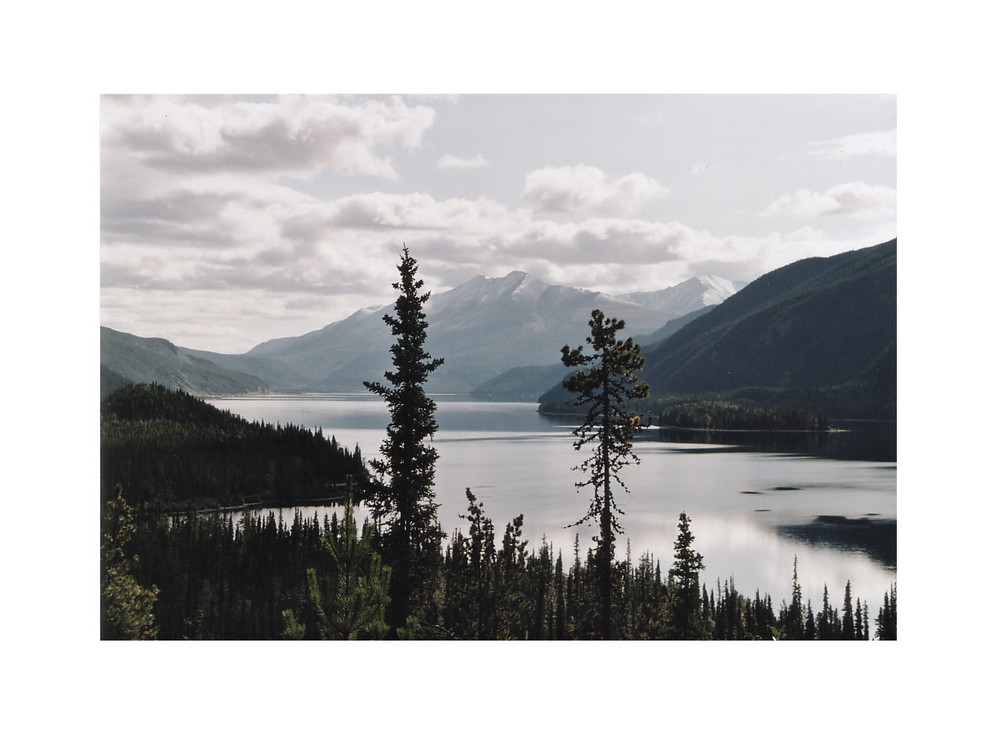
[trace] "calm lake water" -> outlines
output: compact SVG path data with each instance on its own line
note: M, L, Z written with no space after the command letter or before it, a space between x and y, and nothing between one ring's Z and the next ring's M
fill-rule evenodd
M884 594L896 578L896 472L894 427L843 423L848 430L819 440L794 435L785 441L737 433L721 435L714 444L704 442L704 435L651 431L637 439L635 450L642 464L625 468L621 476L631 492L615 491L625 534L618 539L616 557L624 559L628 541L634 562L646 551L659 561L664 575L672 562L679 512L686 512L691 519L696 548L705 558L701 580L711 588L730 577L742 594L770 593L777 613L782 599L790 601L793 563L797 556L799 581L815 612L821 604L824 584L828 584L831 605L842 606L845 582L851 581L852 596L868 603L872 627ZM588 512L589 494L573 484L583 476L572 468L585 457L573 449L572 422L539 416L536 403L492 403L437 396L439 432L433 441L438 451L436 486L440 522L447 532L460 527L467 535L465 488L470 487L494 524L498 540L510 519L522 513L529 551L538 548L543 537L563 554L564 567L572 561L574 541L579 533L581 554L591 547L596 527L565 528ZM351 394L212 399L208 402L251 420L319 428L348 449L358 445L367 460L377 456L389 417L384 403L372 396ZM308 506L300 509L307 517L333 510ZM291 522L295 509L281 509L285 521Z

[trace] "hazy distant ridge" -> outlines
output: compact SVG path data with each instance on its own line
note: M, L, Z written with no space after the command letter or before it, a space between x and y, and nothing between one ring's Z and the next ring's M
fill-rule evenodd
M264 392L268 390L266 383L257 377L235 371L190 354L167 340L159 338L144 338L102 327L100 348L101 358L101 392L103 396L126 383L155 383L174 389L179 389L197 396Z
M427 388L440 392L466 393L511 367L551 364L564 343L585 338L590 311L598 307L627 321L630 333L637 334L657 330L670 318L667 314L596 292L570 287L551 285L524 272L512 272L501 278L476 277L453 289L432 295L425 308L428 321L427 351L445 359L444 365L432 375ZM389 348L393 339L381 316L393 312L391 303L380 309L367 308L318 330L297 337L271 340L251 349L246 356L276 360L289 365L301 376L298 380L271 384L275 387L329 391L361 391L364 380L379 380L390 365ZM241 366L255 373L248 362L239 362Z
M720 300L734 286L721 278L698 277L658 293L632 293L635 298L648 300L649 306L585 289L549 284L524 272L513 272L499 278L475 277L454 289L432 294L425 308L429 322L427 348L432 355L446 359L444 365L431 377L428 387L437 392L469 393L511 369L520 369L520 378L530 373L537 379L557 361L562 344L583 342L588 334L587 322L594 308L626 321L628 333L647 343L670 334L693 316L683 308L704 308L704 302ZM278 391L361 392L365 380L380 380L391 365L389 351L393 338L382 317L393 312L393 304L363 308L346 318L302 335L271 339L242 354L224 354L178 347L162 339L141 339L125 334L115 335L118 351L102 350L102 366L130 381L155 381L199 394L242 393L266 390ZM537 387L525 385L534 400L545 384L536 380ZM143 362L143 369L129 371L122 363ZM126 342L136 352L127 354L125 337L135 339Z

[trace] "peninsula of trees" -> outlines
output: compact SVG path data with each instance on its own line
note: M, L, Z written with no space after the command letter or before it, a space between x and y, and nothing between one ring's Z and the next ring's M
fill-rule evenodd
M343 497L348 475L365 486L368 474L359 449L339 446L334 439L296 425L281 426L252 422L220 410L191 395L157 385L128 384L101 401L101 501L112 500L120 486L124 500L139 509L176 511L264 502L284 503Z

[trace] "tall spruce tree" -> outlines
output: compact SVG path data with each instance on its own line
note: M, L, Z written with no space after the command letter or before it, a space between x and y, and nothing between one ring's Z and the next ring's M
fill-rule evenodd
M443 363L443 359L431 357L424 349L427 333L427 323L423 308L431 294L419 292L425 283L416 277L418 265L405 246L398 269L401 280L392 286L400 293L395 304L395 316L387 314L383 318L397 340L390 349L394 370L385 372L386 385L376 382L365 382L366 389L381 397L388 404L391 420L381 450L383 459L372 460L372 466L379 477L366 499L373 517L383 529L383 551L391 567L390 603L386 617L394 627L402 627L419 604L419 598L429 592L435 569L440 559L440 542L443 536L437 521L437 505L434 501L433 483L437 450L428 444L437 430L435 402L425 394L424 385L429 375Z
M880 640L897 640L897 592L895 583L893 583L889 591L884 594L884 603L880 610L876 620L877 636Z
M616 337L626 324L616 318L606 318L600 310L594 309L589 322L592 334L586 339L593 353L584 354L582 346L572 349L567 345L562 348L562 363L568 367L585 367L562 382L566 389L579 395L574 403L588 408L583 424L574 430L576 451L594 442L593 454L576 467L588 473L588 479L577 484L578 488L590 486L594 492L588 513L573 525L579 525L592 520L599 522L600 529L595 560L598 567L601 615L600 633L603 638L613 638L612 600L614 536L623 530L616 516L624 513L615 504L612 487L613 483L628 491L618 474L625 465L640 462L632 450L632 441L640 426L640 418L624 410L626 401L648 397L648 385L639 381L636 373L643 368L645 360L640 354L640 347L629 338L623 342Z
M855 640L855 627L853 614L854 610L852 602L851 588L850 579L846 584L843 608L842 637L845 640Z
M786 634L789 639L796 640L802 640L805 636L805 620L803 612L802 597L802 592L798 577L797 566L797 554L793 562L793 575L792 600L788 610L784 625Z
M672 638L684 640L694 640L707 638L708 634L702 612L702 600L699 585L699 573L704 567L702 555L693 549L694 537L690 529L690 520L683 511L679 516L678 535L674 545L675 550L674 563L668 574L670 589L668 608ZM727 596L736 594L734 589Z

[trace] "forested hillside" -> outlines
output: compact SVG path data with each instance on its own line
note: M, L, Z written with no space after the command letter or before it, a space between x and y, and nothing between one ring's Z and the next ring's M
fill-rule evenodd
M268 387L262 380L186 353L170 342L161 338L142 338L101 326L100 330L101 388L102 399L125 383L157 383L198 395L254 393L267 391Z
M701 317L697 318L660 343L643 348L646 364L642 376L655 396L740 400L779 409L802 408L834 418L895 419L896 369L896 239L880 245L827 258L809 258L784 267L759 278ZM541 401L557 404L565 400L565 391L557 386L542 396Z
M111 499L119 485L126 500L135 507L183 508L225 505L237 505L253 501L285 501L343 495L343 486L349 474L363 482L367 473L359 451L339 446L334 439L298 426L252 423L210 405L183 392L157 385L131 384L115 392L101 402L101 500Z

